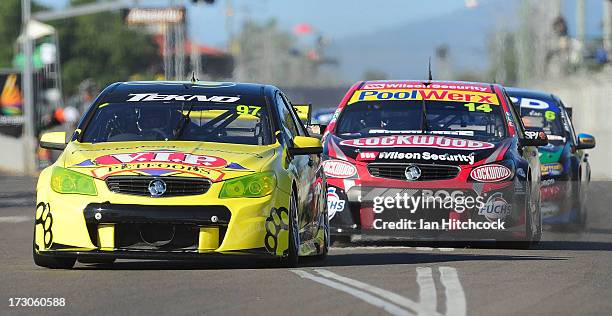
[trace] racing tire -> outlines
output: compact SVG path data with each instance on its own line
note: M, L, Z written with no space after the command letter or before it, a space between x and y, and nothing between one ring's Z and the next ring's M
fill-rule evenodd
M498 247L509 249L517 249L526 250L530 248L534 243L537 237L537 232L534 232L532 226L533 226L532 219L532 204L531 182L528 181L526 190L529 194L525 204L526 209L525 220L525 226L526 232L524 240L503 241L495 242ZM538 200L537 205L539 217L541 218L540 203ZM541 233L541 222L538 229Z
M287 255L281 258L281 266L289 268L297 267L299 263L299 252L300 238L299 233L298 214L297 209L296 194L292 194L290 199L289 218L289 225L288 244Z
M323 226L324 232L324 237L323 248L320 254L319 254L315 257L320 260L324 260L327 256L331 245L331 241L329 223L329 218L327 213L326 211L324 215L323 213L324 218L324 222Z

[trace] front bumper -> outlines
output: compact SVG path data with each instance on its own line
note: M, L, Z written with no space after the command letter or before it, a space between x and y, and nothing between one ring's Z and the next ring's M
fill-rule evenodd
M440 187L429 189L410 187L393 188L383 187L366 187L354 184L345 189L346 181L336 181L337 186L334 191L340 201L346 201L344 209L337 211L330 221L331 234L337 236L359 236L366 239L369 237L376 238L447 241L462 240L511 240L524 239L526 235L525 201L527 193L524 186L513 181L482 188L478 194L472 183L446 188ZM373 206L373 197L378 196L396 196L405 194L416 197L424 193L435 195L441 193L451 196L471 196L475 198L480 196L485 206L494 211L500 209L504 212L505 216L497 216L485 215L486 211L475 207L466 209L460 212L453 209L439 208L425 209L419 208L410 213L404 209L390 208L380 212L375 212ZM451 226L454 220L464 223L471 223L472 229L461 227ZM391 229L389 225L381 228L383 222L393 225ZM504 223L500 228L498 220ZM436 227L430 223L440 223Z
M259 198L240 198L218 199L221 183L214 183L207 193L201 195L161 198L156 198L119 194L108 191L104 183L96 181L98 193L97 197L71 194L59 194L48 188L38 190L35 232L35 249L40 255L159 259L177 259L216 255L245 255L282 256L284 251L269 246L283 244L278 241L265 243L266 238L280 238L280 231L270 232L266 224L277 210L286 209L289 204L289 195L281 190L275 190L273 194Z

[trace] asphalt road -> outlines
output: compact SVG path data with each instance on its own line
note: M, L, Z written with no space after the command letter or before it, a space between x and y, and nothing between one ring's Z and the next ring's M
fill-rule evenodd
M34 179L0 176L0 315L24 314L151 315L178 314L210 315L227 314L242 314L397 315L612 315L612 219L610 190L612 185L594 182L588 229L583 233L545 232L545 240L535 249L523 250L473 249L412 247L393 245L368 245L357 247L334 248L325 262L305 261L299 269L270 268L252 260L205 263L149 261L119 261L111 266L78 264L74 270L48 270L34 266L31 255ZM66 307L10 307L10 298L29 298L46 297L66 299Z

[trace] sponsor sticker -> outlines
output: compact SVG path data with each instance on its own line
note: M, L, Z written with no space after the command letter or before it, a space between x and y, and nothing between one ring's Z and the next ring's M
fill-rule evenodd
M130 102L136 102L159 101L189 101L208 102L231 103L237 102L241 98L234 96L217 96L195 95L167 95L155 93L140 93L138 94L129 94L130 98L125 101Z
M481 182L498 182L504 180L508 178L512 175L512 171L508 168L502 165L496 164L489 164L474 168L470 173L470 177L475 180Z
M486 92L491 92L490 88L485 86L470 85L452 84L446 84L434 83L427 85L422 83L410 82L376 82L372 83L366 83L362 88L362 90L369 90L392 89L428 89L451 90L467 91Z
M376 160L379 154L378 152L359 152L356 159L358 161L371 161Z
M330 220L334 217L337 212L341 212L343 211L345 207L346 201L340 198L336 191L336 187L331 187L329 188L328 189L327 196L327 200L328 216Z
M341 141L340 145L365 148L376 148L405 147L450 149L461 150L479 150L492 148L495 146L491 143L474 140L470 140L455 138L433 135L391 135L389 136L384 136L364 138L353 139Z
M410 153L397 152L380 152L378 155L378 159L399 160L426 160L439 161L458 162L462 162L470 164L474 164L475 159L474 154L465 155L463 154L436 154L429 152L408 152Z
M384 89L380 90L360 90L355 92L348 104L363 101L378 101L391 100L395 101L400 100L429 100L442 101L465 102L472 102L499 105L499 101L495 93L490 93L466 91L452 90L426 90L422 89L406 90Z
M540 100L528 98L521 98L511 97L511 101L516 104L518 104L522 108L534 109L541 110L548 109L550 106L547 102Z
M478 214L486 217L489 221L493 222L500 219L504 219L506 217L511 214L512 205L507 202L503 197L502 193L497 192L490 196L484 205L479 209Z
M218 157L202 155L198 155L187 153L172 151L152 151L150 152L124 153L125 154L111 154L99 157L94 160L97 165L112 165L138 163L169 163L199 167L214 168L223 167L227 165L227 161L222 158Z
M357 170L355 166L345 161L339 160L327 160L323 162L323 169L326 176L336 178L346 178L351 177L357 174Z
M558 163L552 163L548 164L542 164L541 167L541 175L544 176L558 176L562 174L564 169L562 164Z

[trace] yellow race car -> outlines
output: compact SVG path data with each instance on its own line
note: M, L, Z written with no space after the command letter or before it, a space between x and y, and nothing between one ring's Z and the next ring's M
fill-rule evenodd
M325 178L320 165L321 144L319 138L311 137L285 95L274 86L251 84L196 82L127 82L112 84L103 91L84 115L68 142L64 132L42 134L40 147L64 151L55 163L41 172L38 182L33 249L34 263L47 268L72 268L77 260L88 263L111 263L118 258L157 259L189 259L238 254L247 254L278 258L286 266L297 266L299 256L326 256L329 246L329 230L326 202Z

